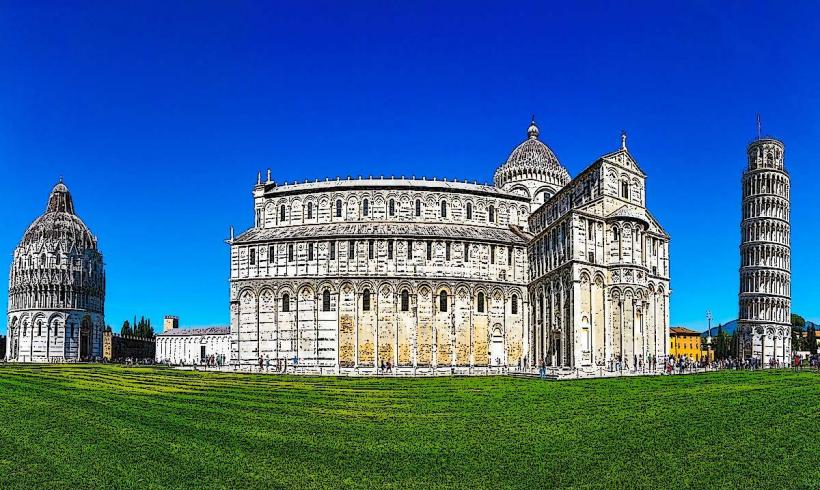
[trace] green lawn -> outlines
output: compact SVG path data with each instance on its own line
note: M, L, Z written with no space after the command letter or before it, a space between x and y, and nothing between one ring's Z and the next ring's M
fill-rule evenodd
M106 366L11 366L0 367L0 488L175 487L179 488L364 487L424 488L443 487L500 488L602 487L607 488L820 488L820 376L806 372L716 373L705 375L556 382L509 378L345 379L197 373L161 369Z

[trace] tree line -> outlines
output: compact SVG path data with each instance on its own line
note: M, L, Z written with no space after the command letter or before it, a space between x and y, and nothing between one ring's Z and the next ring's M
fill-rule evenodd
M138 322L135 315L133 324L126 320L123 323L120 331L120 335L125 336L132 336L148 338L153 338L155 334L152 326L150 318L147 319L143 316L141 316Z
M791 314L791 343L793 352L802 351L807 351L812 355L818 354L817 337L817 332L814 324L810 322L807 330L805 318L797 314ZM722 323L717 326L717 334L712 339L711 347L714 351L715 359L720 360L731 358L740 358L739 354L741 349L741 339L737 329L730 335L723 330ZM704 336L702 340L704 351L708 348L706 344L707 338ZM804 337L803 331L807 332Z

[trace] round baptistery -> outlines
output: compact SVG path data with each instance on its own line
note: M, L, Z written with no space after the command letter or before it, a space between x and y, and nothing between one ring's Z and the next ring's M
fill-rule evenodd
M63 362L73 360L90 360L101 356L104 319L105 278L103 258L98 248L96 238L75 211L73 200L68 188L61 180L50 192L45 212L28 227L13 254L9 279L7 359L11 361L30 362Z

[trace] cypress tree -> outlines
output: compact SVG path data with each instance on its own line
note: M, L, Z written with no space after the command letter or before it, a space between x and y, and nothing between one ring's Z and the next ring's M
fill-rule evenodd
M813 355L817 354L818 350L817 345L816 334L816 330L814 324L810 324L807 333L806 341L807 345L807 350Z

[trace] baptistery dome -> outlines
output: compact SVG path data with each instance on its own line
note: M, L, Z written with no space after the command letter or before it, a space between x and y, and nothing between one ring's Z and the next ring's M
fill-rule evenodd
M97 241L80 217L76 215L71 194L61 180L51 191L45 212L28 227L14 253L10 271L9 282L7 359L19 361L54 362L95 358L101 356L105 285L103 258L97 248Z
M23 246L42 242L47 245L59 246L71 244L83 249L96 250L96 240L82 220L75 213L72 198L66 186L61 181L53 188L48 201L46 212L35 220L26 231L20 245Z
M552 150L539 139L539 130L533 118L527 132L527 139L516 147L510 154L506 162L497 169L494 176L494 182L496 186L508 191L517 193L531 198L533 207L537 207L553 195L571 180L568 171L562 166Z

